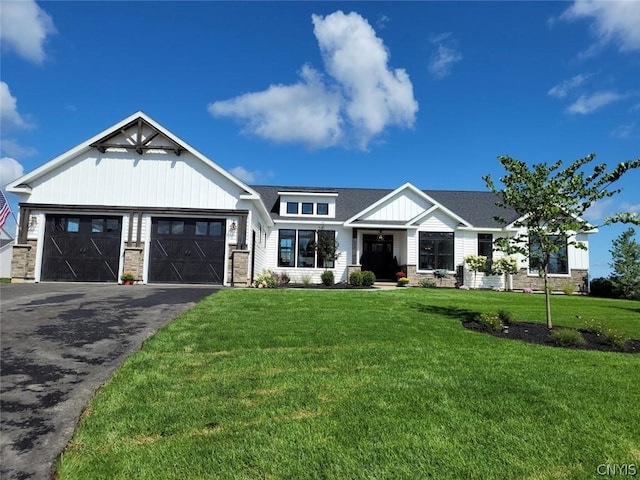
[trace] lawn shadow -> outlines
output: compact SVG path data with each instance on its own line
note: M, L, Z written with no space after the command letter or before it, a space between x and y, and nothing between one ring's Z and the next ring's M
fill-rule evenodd
M465 322L474 320L480 312L458 307L437 306L420 304L415 304L410 306L421 313L426 313L435 314L448 317L463 322Z

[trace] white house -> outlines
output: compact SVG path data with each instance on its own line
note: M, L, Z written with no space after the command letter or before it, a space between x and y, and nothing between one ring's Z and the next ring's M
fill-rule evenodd
M11 183L6 189L20 197L20 211L12 269L13 281L79 281L118 282L122 273L130 270L141 283L205 283L227 285L248 285L265 269L288 273L294 282L306 277L317 283L323 270L332 268L337 281L347 281L350 272L357 269L372 270L378 279L395 279L395 272L402 268L414 282L423 277L433 279L433 270L444 269L451 273L445 284L471 284L473 275L463 269L464 257L469 254L500 255L492 250L493 239L517 232L494 221L497 214L512 222L518 219L515 212L496 207L496 195L487 192L423 190L408 182L395 189L331 188L247 185L139 111ZM553 278L556 285L571 283L581 288L589 268L588 252L569 245L553 261ZM340 253L336 261L323 260L311 245L320 235L336 235ZM512 280L514 288L539 287L540 279L524 257L519 259L521 270ZM481 287L506 286L504 277L478 275L476 282ZM589 243L586 234L576 240Z

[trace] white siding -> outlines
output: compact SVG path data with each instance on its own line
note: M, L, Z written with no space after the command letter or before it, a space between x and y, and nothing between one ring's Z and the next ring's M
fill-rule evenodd
M419 231L440 232L448 232L455 231L459 222L446 214L440 210L437 210L422 220L419 226Z
M287 224L285 225L276 225L270 233L267 242L267 258L269 259L265 267L266 269L277 272L285 272L291 277L291 282L300 283L304 277L309 277L312 283L321 283L320 277L325 268L310 268L278 267L278 247L279 229L312 230L317 230L321 228L321 225L298 224ZM326 230L336 230L337 236L339 257L335 262L335 267L332 269L334 273L336 283L346 281L347 279L347 272L348 252L351 248L351 230L327 225ZM256 270L256 277L261 271Z
M433 206L414 192L407 189L403 191L396 196L365 215L360 219L371 221L408 221L414 218Z
M141 156L131 152L107 152L102 154L95 149L91 149L32 183L33 189L28 201L34 203L166 207L234 209L237 205L240 188L187 151L178 157L173 153L148 153Z

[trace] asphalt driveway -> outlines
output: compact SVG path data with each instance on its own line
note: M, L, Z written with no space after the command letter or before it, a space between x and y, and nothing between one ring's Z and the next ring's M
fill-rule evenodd
M0 383L1 457L0 478L49 480L56 460L70 439L82 411L98 388L108 379L127 356L138 350L148 337L205 296L217 291L218 287L190 286L129 286L94 284L42 283L38 284L5 284L0 287L0 326L1 362Z

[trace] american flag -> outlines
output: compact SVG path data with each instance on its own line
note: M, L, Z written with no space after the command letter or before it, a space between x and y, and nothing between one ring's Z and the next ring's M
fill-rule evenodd
M0 189L0 228L2 228L6 222L7 218L11 212L11 210L8 204L2 191Z

